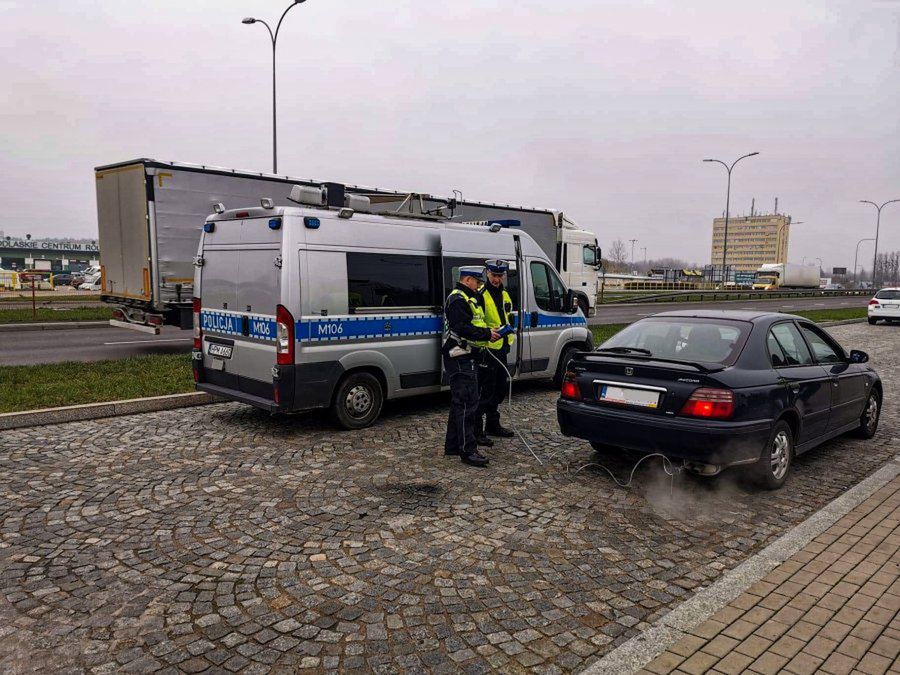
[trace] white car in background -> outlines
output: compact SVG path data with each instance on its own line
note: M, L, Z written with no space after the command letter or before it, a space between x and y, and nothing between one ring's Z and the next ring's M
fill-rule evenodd
M878 320L882 319L889 322L894 321L900 321L900 288L893 287L880 289L869 302L868 307L868 320L869 324L874 325Z

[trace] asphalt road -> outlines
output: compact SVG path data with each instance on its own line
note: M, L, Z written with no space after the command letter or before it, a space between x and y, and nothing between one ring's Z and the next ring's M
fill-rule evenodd
M68 361L92 361L150 354L167 354L189 352L192 344L192 332L166 326L158 336L121 328L105 327L101 328L61 330L9 332L0 333L0 365L22 365Z
M865 307L868 301L867 297L851 296L853 297L827 297L778 299L770 300L707 302L617 304L603 305L598 308L597 316L588 320L591 325L605 324L628 323L663 311L699 309L742 309L790 312L804 310L815 310Z
M191 348L191 332L169 327L164 328L159 336L154 336L126 329L109 327L110 328L12 332L0 334L0 365L20 365L66 361L90 361L150 354L188 353ZM589 324L628 323L656 313L675 309L684 310L699 308L774 310L787 312L800 310L857 307L865 307L865 298L855 297L819 298L805 299L784 299L768 301L738 301L711 303L677 303L605 305L599 309L598 316L590 319Z

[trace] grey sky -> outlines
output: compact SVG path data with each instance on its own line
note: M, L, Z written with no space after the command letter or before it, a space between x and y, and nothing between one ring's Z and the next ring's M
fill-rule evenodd
M725 173L721 166L700 163L706 156L728 159L759 150L735 169L731 214L749 213L751 196L764 211L779 197L780 209L805 222L792 230L790 259L822 257L826 265L852 265L856 240L874 234L874 209L857 202L900 197L900 2L726 1L456 0L450 4L425 0L310 0L287 15L279 43L279 163L282 174L447 195L455 187L468 198L565 209L578 224L597 232L604 248L615 238L637 238L651 258L669 254L708 263L711 219L725 209ZM152 3L0 0L0 124L0 228L11 234L91 236L96 233L93 166L142 156L263 171L271 170L270 51L264 27L240 24L246 14L275 21L286 3L251 0L157 0ZM900 208L884 209L881 250L900 249ZM872 249L863 245L860 257L868 262Z

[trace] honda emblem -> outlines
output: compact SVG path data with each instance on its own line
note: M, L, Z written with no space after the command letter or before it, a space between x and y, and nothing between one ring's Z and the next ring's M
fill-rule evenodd
M633 375L634 370L633 369L632 367L626 367L625 370L625 375L629 376Z

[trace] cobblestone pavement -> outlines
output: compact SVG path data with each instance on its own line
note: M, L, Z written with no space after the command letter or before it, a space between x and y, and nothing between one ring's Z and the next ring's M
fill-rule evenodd
M545 464L540 465L519 441L504 441L491 451L492 467L481 471L440 456L447 404L442 396L395 404L374 429L338 433L317 415L278 421L245 406L230 404L5 432L0 443L0 672L18 672L48 668L102 672L324 670L470 672L575 671L590 663L885 463L897 450L889 423L898 416L898 329L863 324L832 329L847 347L865 347L886 380L886 422L873 442L842 438L800 458L786 488L771 494L748 488L729 473L713 480L666 476L658 465L641 465L632 490L619 488L596 466L575 472L593 458L589 446L559 436L554 411L555 392L539 386L519 387L512 418ZM607 464L624 480L632 462L620 459Z
M820 672L841 675L852 672L878 675L900 671L900 492L900 476L875 493L756 584L653 661L641 675L689 675L749 672L765 675L786 672L798 675Z

